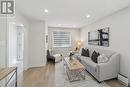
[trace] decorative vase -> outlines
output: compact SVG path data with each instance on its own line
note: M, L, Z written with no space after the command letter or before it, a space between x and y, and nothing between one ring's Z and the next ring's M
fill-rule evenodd
M70 60L74 60L73 59L74 52L72 51L70 51L70 56L69 54Z

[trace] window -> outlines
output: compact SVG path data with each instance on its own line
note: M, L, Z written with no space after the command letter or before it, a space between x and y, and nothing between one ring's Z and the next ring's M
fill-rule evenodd
M54 31L53 34L53 47L71 47L71 36L70 32L56 31Z

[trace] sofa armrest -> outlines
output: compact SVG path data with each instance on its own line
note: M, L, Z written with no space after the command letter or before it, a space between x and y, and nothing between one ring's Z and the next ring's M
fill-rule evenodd
M97 78L100 78L102 80L108 77L113 77L114 78L115 76L116 78L119 72L119 68L120 64L119 59L120 61L120 55L117 53L116 53L112 55L107 63L100 63L97 65L98 75L99 77Z

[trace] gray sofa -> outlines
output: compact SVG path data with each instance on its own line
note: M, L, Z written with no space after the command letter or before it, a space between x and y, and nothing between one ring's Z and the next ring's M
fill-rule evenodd
M90 57L88 57L80 56L79 59L84 66L85 66L87 71L92 75L100 82L105 81L103 80L108 80L113 78L117 78L117 76L119 72L119 65L120 55L117 53L113 51L100 49L91 47L86 47L86 49L89 49ZM109 61L105 63L96 63L91 60L91 58L90 58L94 50L97 52L99 52L101 54L105 54L109 59Z

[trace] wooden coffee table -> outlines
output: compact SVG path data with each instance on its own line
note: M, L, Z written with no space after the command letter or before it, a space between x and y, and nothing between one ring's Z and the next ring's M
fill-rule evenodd
M69 57L65 57L63 60L65 70L67 74L70 81L71 82L77 80L81 80L78 78L82 78L85 79L85 69L84 65L79 62L76 58L73 58L73 60L70 60Z

